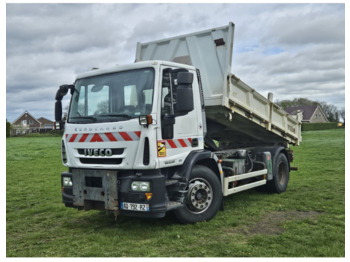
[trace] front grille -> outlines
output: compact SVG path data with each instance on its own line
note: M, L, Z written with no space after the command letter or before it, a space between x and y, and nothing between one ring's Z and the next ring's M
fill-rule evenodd
M121 158L80 158L80 162L83 164L99 164L116 165L121 164L123 159Z
M101 150L99 149L88 149L78 148L77 150L79 155L81 156L79 159L82 164L97 164L114 165L118 165L122 163L123 159L121 156L124 152L124 148L117 148L109 149L112 153L112 154L97 156L94 155L95 151L90 151L90 154L88 153L89 151L87 150ZM105 148L104 155L106 151L106 149ZM119 158L114 158L117 157Z
M111 149L112 151L112 156L119 155L123 154L124 150L124 148L115 148ZM77 150L80 155L84 155L85 157L85 154L84 149L77 149Z

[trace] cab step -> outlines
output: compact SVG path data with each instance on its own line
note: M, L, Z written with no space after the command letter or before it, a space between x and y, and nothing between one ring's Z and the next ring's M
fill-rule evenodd
M173 185L179 182L180 181L173 179L175 180L166 180L165 182L165 186L168 186Z
M181 202L173 201L169 201L166 206L167 207L167 211L177 208L182 206L182 203Z

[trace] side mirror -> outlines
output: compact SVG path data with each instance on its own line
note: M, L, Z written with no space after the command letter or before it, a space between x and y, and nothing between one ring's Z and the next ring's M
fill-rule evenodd
M61 85L58 90L56 94L56 95L55 99L58 100L62 100L63 97L67 94L69 89L71 89L71 95L74 91L74 85Z
M178 87L177 90L177 101L176 106L177 112L184 114L188 113L194 109L193 94L192 86L193 80L193 74L188 72L179 72L177 76Z
M192 87L193 79L193 74L189 72L179 72L177 75L177 79L178 85L186 85L187 87L189 84L191 88Z
M62 119L62 104L61 100L57 101L56 100L55 107L55 118L56 122L60 122Z
M55 120L60 123L60 126L62 126L62 100L64 96L68 93L69 89L71 90L71 94L73 94L74 90L74 85L61 85L57 91L56 93L55 100L56 98L55 109Z

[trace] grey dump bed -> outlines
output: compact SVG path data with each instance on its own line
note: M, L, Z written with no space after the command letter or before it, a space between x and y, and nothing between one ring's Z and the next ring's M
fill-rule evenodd
M200 70L205 101L208 132L211 137L233 146L252 145L292 144L297 146L301 141L301 123L302 115L298 113L296 117L291 116L276 105L271 101L260 94L231 73L231 68L234 28L234 24L230 22L228 26L221 27L162 40L137 44L136 62L150 60L162 60L192 65Z

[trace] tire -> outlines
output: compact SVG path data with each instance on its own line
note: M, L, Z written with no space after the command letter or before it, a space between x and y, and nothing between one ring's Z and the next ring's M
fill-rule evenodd
M273 175L273 180L268 182L267 187L270 192L279 193L286 191L288 185L289 179L289 165L288 160L285 154L283 153L279 153L273 166L273 171L274 177Z
M222 195L221 184L218 177L212 170L207 167L199 165L194 166L190 175L188 186L187 188L188 192L185 198L184 202L184 206L173 211L174 212L179 221L184 224L192 224L198 222L211 220L215 216L219 209L221 205L222 201Z

